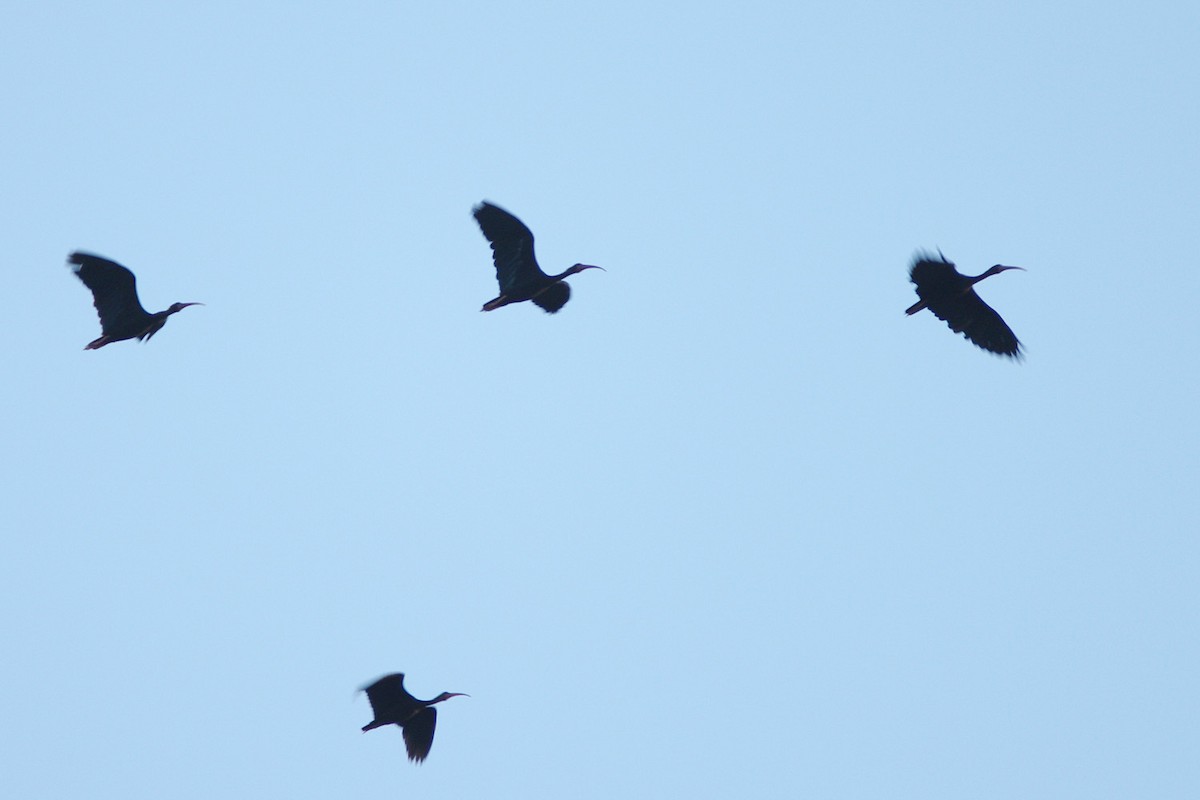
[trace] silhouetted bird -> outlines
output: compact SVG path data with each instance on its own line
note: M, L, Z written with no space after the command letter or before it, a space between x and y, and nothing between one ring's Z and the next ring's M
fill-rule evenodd
M535 259L533 234L520 220L508 212L484 201L473 210L473 214L494 252L494 260L500 292L499 296L483 305L481 311L489 311L513 303L529 300L549 313L555 313L569 301L570 287L563 279L586 269L604 269L599 267L577 263L558 275L548 275L541 270Z
M997 264L978 276L963 276L940 252L937 260L930 254L918 253L910 269L910 276L920 300L905 311L909 316L927 307L940 319L946 321L954 332L961 333L976 345L991 352L1020 359L1020 342L1002 318L975 293L973 286L983 279L1007 270L1024 268Z
M424 701L416 699L405 690L403 684L404 674L394 673L383 677L363 689L368 696L375 718L361 730L364 732L392 723L401 726L409 760L420 763L428 756L434 737L437 715L434 705L455 696L469 696L462 693L442 693L432 700Z
M82 282L91 290L102 327L102 335L88 344L84 350L97 349L113 342L130 339L148 340L164 326L168 317L186 307L202 303L174 303L167 310L151 314L144 309L137 296L135 276L130 270L113 261L91 254L77 251L70 254L68 261Z

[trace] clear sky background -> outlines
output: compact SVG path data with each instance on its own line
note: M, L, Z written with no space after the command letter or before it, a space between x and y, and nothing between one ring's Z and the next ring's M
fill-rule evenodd
M5 795L17 798L1192 798L1200 796L1198 457L1200 13L1193 2L836 3L14 3L0 25L5 399L0 551L0 748ZM1025 343L1023 364L983 353L927 313L906 319L911 254L938 247L972 275L995 263L1023 265L979 286ZM478 313L497 292L490 251L469 212L488 198L530 225L547 272L581 261L607 267L572 278L573 300L555 317L527 304ZM81 351L100 332L89 294L63 262L78 247L133 268L147 309L196 300L151 341ZM416 696L469 692L444 704L430 760L409 765L398 729L359 733L372 714L359 685L400 670Z

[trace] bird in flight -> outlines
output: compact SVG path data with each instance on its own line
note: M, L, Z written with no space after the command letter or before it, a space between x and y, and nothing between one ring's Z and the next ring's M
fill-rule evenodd
M443 692L433 699L426 701L418 700L406 691L403 685L404 674L394 673L383 677L363 688L367 695L375 718L361 729L364 732L393 723L401 727L409 759L418 763L425 760L432 746L437 718L437 712L434 705L456 696L469 696L462 693Z
M67 258L76 274L92 293L102 328L102 335L85 346L85 350L98 349L110 343L129 339L148 340L165 325L168 317L189 306L202 303L174 303L166 310L151 314L144 309L137 296L135 276L130 270L115 262L90 253L75 251Z
M1022 357L1019 340L997 312L985 303L974 291L974 285L983 280L1004 271L1025 268L996 264L978 276L963 276L939 251L937 258L927 253L918 253L910 268L910 277L920 301L907 308L905 313L910 316L927 307L936 316L947 323L954 332L961 333L978 347L991 352L1017 359Z
M483 305L481 311L490 311L509 304L529 300L549 313L555 313L567 303L570 297L570 287L563 279L587 269L604 269L596 266L577 263L558 275L548 275L541 270L534 255L534 237L530 230L514 215L488 202L483 202L473 209L473 214L487 240L491 243L500 294Z

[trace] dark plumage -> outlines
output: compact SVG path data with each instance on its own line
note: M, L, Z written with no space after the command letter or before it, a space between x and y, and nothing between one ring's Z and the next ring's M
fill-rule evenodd
M910 276L920 301L907 309L905 314L912 315L927 307L939 318L946 322L954 332L961 333L977 346L988 351L1018 359L1022 356L1019 340L1000 316L975 293L973 286L984 279L1003 271L1023 268L996 264L979 276L966 276L958 273L953 263L948 261L939 251L938 259L927 253L917 254L910 269Z
M433 742L437 717L437 712L434 705L455 696L468 696L462 693L442 693L432 700L424 701L416 699L405 690L403 684L404 674L394 673L383 677L363 689L367 695L373 710L374 719L361 729L365 732L391 723L401 726L409 760L421 763L428 755Z
M201 303L174 303L167 310L151 314L144 309L137 296L135 276L130 270L113 261L91 254L77 251L70 254L68 261L79 278L92 292L102 328L102 335L88 344L84 350L97 349L113 342L130 339L148 340L164 326L168 317L186 307Z
M498 296L484 305L481 310L488 311L513 303L529 300L549 313L555 313L565 305L570 297L570 287L563 279L586 269L604 269L599 267L577 263L558 275L546 275L538 265L534 253L534 237L530 230L517 218L508 212L484 201L472 211L486 239L491 243L500 292Z

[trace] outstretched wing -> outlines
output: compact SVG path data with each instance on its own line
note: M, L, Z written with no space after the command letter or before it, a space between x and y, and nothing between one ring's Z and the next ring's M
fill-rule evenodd
M430 706L425 708L416 714L403 724L402 731L409 759L415 762L422 762L429 754L434 738L437 714L436 709Z
M534 251L534 237L530 230L517 218L508 212L485 201L472 211L486 239L491 243L495 267L501 295L506 294L525 283L546 277L536 262Z
M542 308L549 313L554 313L561 309L568 301L570 297L570 286L564 281L560 281L551 285L531 299L533 303Z
M68 261L81 281L91 290L104 334L119 334L143 327L147 313L140 303L136 289L136 278L132 272L116 262L88 253L77 251L70 254Z
M376 718L389 714L394 711L403 700L412 698L403 687L404 674L400 673L394 673L383 677L363 689L366 693Z
M991 352L1016 358L1021 356L1019 340L997 312L988 305L971 289L964 294L944 301L930 300L927 307L940 319L944 320L954 332L961 333L976 345Z
M920 254L910 269L910 279L915 284L916 292L921 299L926 300L955 292L961 285L963 277L955 268L954 264L944 259L936 260L930 254Z

